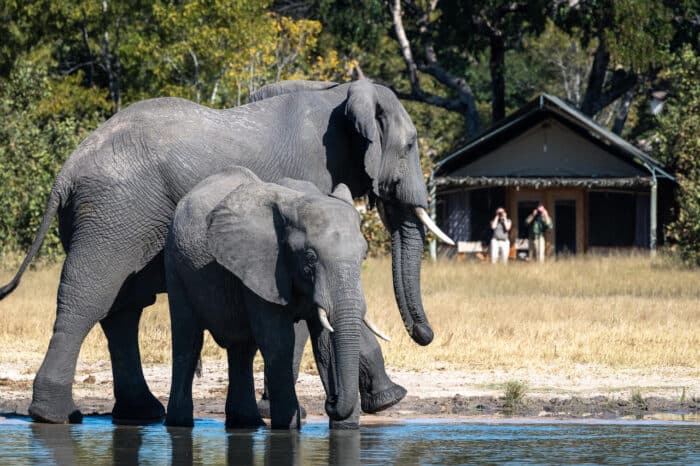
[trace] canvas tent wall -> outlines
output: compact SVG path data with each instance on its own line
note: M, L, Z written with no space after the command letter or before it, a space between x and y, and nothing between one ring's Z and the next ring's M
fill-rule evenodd
M562 223L556 246L562 245L564 230L573 228L574 240L567 239L569 248L580 252L593 247L655 247L659 226L656 218L658 185L662 180L673 182L672 178L657 161L555 97L542 95L514 114L500 122L441 161L433 172L433 188L436 194L437 223L458 241L474 241L486 239L488 232L482 233L497 204L509 208L512 215L517 215L519 209L533 202L544 202L553 213L559 211L561 223L569 216L568 224ZM516 217L516 235L523 236L520 219Z

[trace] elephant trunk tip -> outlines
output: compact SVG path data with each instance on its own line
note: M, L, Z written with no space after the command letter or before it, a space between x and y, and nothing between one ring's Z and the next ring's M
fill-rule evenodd
M422 346L426 346L431 343L434 337L433 331L429 324L425 323L426 324L414 324L412 328L411 336L413 340L417 343Z
M355 403L334 403L327 400L325 404L325 410L329 418L335 421L340 421L344 420L348 418L352 415L354 409Z

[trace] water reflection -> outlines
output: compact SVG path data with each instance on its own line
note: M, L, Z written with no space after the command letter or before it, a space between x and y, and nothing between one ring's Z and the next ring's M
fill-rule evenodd
M266 429L225 431L222 421L198 420L194 428L167 428L161 425L143 426L113 426L109 417L86 417L83 424L72 426L36 424L19 417L4 419L0 417L0 464L125 464L184 465L207 464L296 466L311 464L349 465L364 464L400 464L404 465L481 463L488 462L577 463L643 463L666 462L686 464L700 463L700 425L650 422L641 423L627 422L600 424L478 424L414 422L385 426L364 426L358 431L329 431L323 422L306 424L301 432L272 432Z

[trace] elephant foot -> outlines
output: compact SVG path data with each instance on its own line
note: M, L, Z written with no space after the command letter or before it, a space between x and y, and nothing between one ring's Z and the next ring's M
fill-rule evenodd
M57 409L57 408L46 403L33 400L29 407L28 411L33 420L44 423L63 424L78 424L82 423L83 417L82 413L75 406L72 401L66 404L66 407Z
M258 402L257 406L261 417L267 419L271 418L270 410L270 406L269 399L265 398L261 398ZM304 407L300 405L300 411L301 419L305 419L307 415L306 411Z
M143 425L163 422L166 412L163 406L154 396L149 393L145 400L141 400L137 403L133 402L129 403L122 401L117 401L114 406L112 412L112 423L119 425ZM183 424L173 424L177 426Z
M389 388L376 393L367 393L361 392L361 408L363 412L370 414L376 413L384 410L396 404L406 396L407 392L405 388L397 384L392 384Z
M233 416L231 417L227 416L225 424L226 429L252 429L267 426L261 417L253 417Z

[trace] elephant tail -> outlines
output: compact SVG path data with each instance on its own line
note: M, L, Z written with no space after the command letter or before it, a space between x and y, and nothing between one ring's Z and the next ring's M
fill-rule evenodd
M36 236L18 271L12 280L7 284L0 288L0 301L8 295L19 285L21 277L38 251L51 225L53 218L56 214L61 202L61 193L59 180L57 179L52 188L43 217Z

